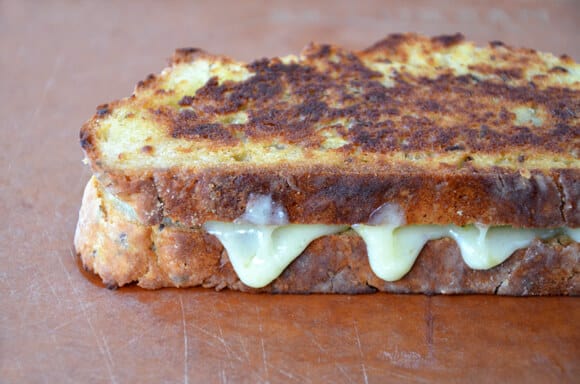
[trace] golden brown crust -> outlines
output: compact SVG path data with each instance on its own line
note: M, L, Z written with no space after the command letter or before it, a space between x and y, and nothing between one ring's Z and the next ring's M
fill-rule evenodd
M138 279L146 273L149 261L154 259L155 255L149 244L151 240L151 229L128 220L121 214L111 207L106 207L102 195L102 190L96 185L96 180L92 178L85 189L74 241L77 252L83 255L84 265L89 266L91 270L97 271L107 286L121 286L132 282Z
M562 170L559 177L558 184L561 190L562 210L562 214L566 223L570 223L569 225L573 227L580 226L580 175L578 170Z
M184 229L165 225L147 226L134 222L100 196L98 184L92 178L85 194L74 244L86 268L100 275L106 285L113 287L134 283L146 288L205 286L217 289L225 288L253 292L292 293L368 293L377 291L407 293L448 294L477 293L509 295L580 295L580 244L571 242L564 237L544 242L538 240L525 250L519 250L501 265L487 271L475 271L466 266L455 243L449 239L431 241L424 248L410 273L397 282L386 282L376 277L370 269L363 240L352 231L323 237L312 242L306 249L274 282L262 289L249 288L239 281L221 244L212 236L199 229Z
M139 178L136 187L126 175L109 173L108 177L116 179L110 183L134 198L132 200L124 199L134 207L142 222L150 225L160 223L163 217L189 226L200 225L209 220L232 221L243 213L250 194L271 194L274 200L285 205L291 223L328 223L352 224L367 222L372 212L386 202L399 204L405 213L407 223L432 223L462 225L473 223L543 228L563 226L580 227L580 217L578 209L580 170L553 170L549 173L534 171L524 177L520 172L498 169L485 173L473 171L467 168L461 171L450 170L444 173L429 174L411 169L401 169L383 173L365 174L344 170L337 174L334 169L326 169L321 167L296 169L287 167L270 170L266 168L234 170L211 168L192 174L176 169L155 171L145 184Z
M408 223L449 224L481 223L539 227L580 226L579 196L580 98L579 66L570 60L494 42L487 48L477 49L458 35L429 38L408 34L392 35L361 52L350 52L332 45L309 45L299 57L265 59L246 64L193 49L177 50L168 69L139 83L132 97L100 106L95 116L81 129L81 143L96 175L108 189L133 206L143 224L157 224L165 218L189 225L199 225L208 220L232 220L242 213L250 193L271 193L289 212L292 223L364 223L372 211L387 201L404 207ZM130 148L107 147L107 139L114 126L138 125L150 122L150 129L132 141L139 143L134 151ZM200 160L210 153L215 157L212 163ZM261 159L265 153L273 157L273 162ZM177 158L175 165L166 159ZM287 161L285 156L298 153Z

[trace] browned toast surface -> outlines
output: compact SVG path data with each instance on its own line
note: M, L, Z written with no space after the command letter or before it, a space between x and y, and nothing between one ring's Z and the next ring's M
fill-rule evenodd
M142 223L154 224L166 219L188 225L198 225L210 220L231 221L242 214L250 193L269 194L287 209L291 223L366 223L372 211L388 201L402 206L407 223L459 224L476 223L539 227L580 226L578 203L580 196L580 66L567 57L558 57L525 49L516 49L497 42L479 49L459 35L430 38L409 34L393 35L362 51L350 52L335 46L311 44L299 55L244 63L192 49L177 50L169 68L140 82L131 97L100 106L96 115L83 126L80 140L94 172L108 189L133 206Z

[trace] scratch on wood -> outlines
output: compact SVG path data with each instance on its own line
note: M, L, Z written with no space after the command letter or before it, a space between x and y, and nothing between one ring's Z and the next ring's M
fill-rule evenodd
M61 305L61 301L60 296L59 296L54 288L54 286L50 279L45 275L41 275L43 276L43 278L49 287L51 292L55 297L59 306Z
M217 335L208 331L205 329L194 324L190 324L193 328L214 339L218 340L223 346L227 356L229 360L234 358L239 361L244 361L238 354L233 354L228 344L223 336L223 332L220 326L218 329L220 334L221 335ZM246 356L249 360L249 355L246 349ZM215 344L206 342L213 346Z
M77 313L73 316L69 316L66 321L63 322L52 328L50 328L50 331L54 332L59 330L72 324L77 322L80 317L84 317L85 316L83 312L82 311L78 313ZM89 304L85 304L86 310L87 309L95 305L94 303L87 303ZM43 319L43 322L47 320Z
M289 372L288 371L281 368L278 368L278 372L286 377L291 380L300 383L311 383L312 381L308 378L303 376L296 372L295 373Z
M432 312L431 303L431 298L427 296L426 301L425 317L426 329L426 335L425 335L428 351L428 358L431 359L433 355L433 330L434 320Z
M296 378L292 373L280 368L278 371L285 376L290 379L295 380Z
M105 353L110 365L112 366L113 365L113 361L110 350L108 344L108 343L104 335L101 336L104 348Z
M350 376L349 376L345 370L344 366L341 364L335 363L335 365L339 370L347 379L349 383L354 383L354 382Z
M368 384L368 376L366 371L366 367L364 363L364 359L361 342L356 321L354 323L354 328L356 336L357 346L358 344L359 353L361 361L361 364L364 381L365 384Z
M44 85L39 102L38 101L37 106L32 115L32 122L36 121L38 115L44 106L48 92L53 86L55 81L56 75L62 63L63 59L62 53L59 53L55 59L52 70Z
M154 327L147 327L143 330L131 338L124 346L128 346L131 345L141 339L146 335L153 333L157 333L158 329Z
M266 381L269 382L269 376L267 360L267 356L263 335L263 326L261 316L259 309L259 307L256 307L259 328L262 356L262 360L263 362Z
M54 346L54 351L60 367L64 367L65 365L63 361L63 352L62 354L60 350L59 352L59 343L58 341L55 333L52 333L51 336Z
M189 379L188 370L188 337L187 333L185 313L184 308L182 296L180 294L179 298L180 300L180 304L182 319L183 340L184 346L184 384L188 384L188 377Z
M388 360L392 364L396 366L400 366L406 368L411 368L416 369L420 367L423 356L416 352L412 351L400 351L397 345L393 351L383 351L382 356Z
M240 337L240 345L243 353L245 357L246 361L250 361L250 354L246 346L245 339L246 338Z
M218 339L222 344L226 352L228 362L231 368L235 367L233 366L232 355L230 349L223 335L223 331L221 325L218 324L219 337ZM241 360L238 356L237 360Z
M112 362L108 356L104 348L101 344L98 335L89 315L84 301L80 296L70 274L66 268L59 253L57 258L67 278L68 282L75 297L80 307L81 311L87 322L94 338L98 349L100 353L104 360L111 383L116 384L116 379L113 373ZM72 254L72 247L68 249ZM106 348L108 349L108 345Z
M265 348L264 341L263 337L261 336L260 338L262 354L262 357L264 368L266 378L268 378L269 377L267 360L267 356Z
M73 245L69 245L68 247L69 251L69 254L71 258L71 260L76 266L78 256L75 249L74 249Z
M311 332L307 332L307 333L309 336L309 338L312 342L320 351L325 353L327 352L325 348L316 340L315 335Z

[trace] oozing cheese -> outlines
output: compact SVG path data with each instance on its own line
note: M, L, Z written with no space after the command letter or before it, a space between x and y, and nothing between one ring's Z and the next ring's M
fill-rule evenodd
M576 242L580 242L580 228L564 228L565 233L572 239Z
M314 240L319 237L343 231L349 227L344 225L310 225L288 224L288 214L282 206L272 201L271 196L259 195L251 195L244 214L233 223L210 221L204 225L206 231L218 238L228 253L229 258L240 280L249 286L257 288L265 286L278 277L289 264Z
M396 281L409 272L421 250L428 241L445 237L454 238L466 264L471 268L480 270L491 268L500 264L518 249L528 247L535 238L547 238L565 233L576 242L580 241L580 228L538 229L513 228L505 226L491 227L480 225L469 225L462 227L454 225L404 225L404 214L397 205L385 204L372 214L368 224L355 224L351 226L365 241L371 268L376 275L385 281ZM288 224L288 216L283 207L272 202L271 197L258 195L250 198L245 214L233 223L215 222L207 222L204 227L211 234L215 235L221 241L240 280L247 285L256 288L265 286L277 278L290 263L316 238L346 230L350 227L346 225L303 224Z
M440 227L436 226L415 226L399 227L393 224L375 225L366 225L358 224L351 227L362 237L366 244L369 263L374 273L383 280L392 281L400 279L403 276L411 269L419 253L428 240L442 237L442 232Z
M472 225L461 227L450 225L442 228L443 232L441 238L447 234L455 240L460 249L463 258L467 265L473 269L477 269L481 270L488 269L500 264L505 261L515 250L529 246L536 236L536 231L532 229L516 229L509 227L490 227L478 225ZM538 233L539 237L543 237L543 233Z
M366 243L370 266L375 274L382 279L388 281L396 281L409 272L421 250L428 241L445 237L451 237L456 241L465 262L472 269L484 270L499 265L518 249L528 247L536 237L543 238L551 237L562 231L556 230L520 229L508 227L491 227L476 225L470 225L463 227L452 225L443 226L437 225L415 225L398 227L391 225L360 225L353 225L353 229L363 238Z
M205 229L218 238L227 251L233 267L241 281L246 285L257 288L265 286L279 276L283 271L296 257L302 253L309 243L319 237L343 231L349 226L335 225L302 225L298 224L284 225L263 225L214 222L205 223Z
M404 226L404 214L397 205L387 203L380 207L372 213L369 221L371 225L359 224L351 226L365 241L371 268L376 275L385 281L395 281L401 278L410 271L417 257L427 241L447 237L453 238L457 243L464 261L472 269L484 270L499 265L518 249L528 247L536 237L543 238L551 237L563 231L552 229L517 229L506 226L494 227L479 225L469 225L462 227L454 225L414 225Z

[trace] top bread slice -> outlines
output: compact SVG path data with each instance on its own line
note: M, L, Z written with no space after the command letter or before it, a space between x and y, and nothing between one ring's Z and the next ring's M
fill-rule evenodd
M407 224L459 224L509 225L517 227L580 227L580 66L568 57L509 47L499 41L480 48L458 35L429 38L413 34L391 35L362 51L348 51L336 46L310 44L301 54L246 63L194 49L182 49L175 52L169 67L139 83L130 97L99 106L95 115L81 128L81 143L95 176L108 191L132 206L142 224L152 225L167 221L177 225L198 226L210 220L232 221L243 214L251 194L266 194L286 208L290 223L354 224L368 222L371 213L385 203L399 204Z

